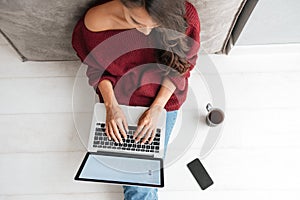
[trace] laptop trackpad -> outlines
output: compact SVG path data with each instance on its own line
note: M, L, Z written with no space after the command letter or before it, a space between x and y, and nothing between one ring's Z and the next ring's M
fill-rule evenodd
M86 158L79 176L79 179L85 179L96 180L106 182L140 185L139 184L145 185L161 186L163 183L163 172L161 168L162 166L162 160L157 158L148 158L130 157L126 157L123 155L118 156L114 155L105 155L99 154L89 153Z

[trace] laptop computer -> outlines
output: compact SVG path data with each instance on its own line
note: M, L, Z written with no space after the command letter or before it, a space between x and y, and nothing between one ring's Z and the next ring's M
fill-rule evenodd
M129 128L126 141L121 135L124 144L117 143L113 140L109 140L105 133L106 109L103 103L96 103L94 107L94 111L91 126L88 145L88 151L83 160L75 176L75 180L82 181L89 181L115 184L130 185L154 187L164 187L164 181L163 162L165 135L166 115L166 110L164 109L158 121L156 135L151 145L147 142L142 145L140 140L137 144L132 137L136 129L139 118L148 107L119 105L126 117Z

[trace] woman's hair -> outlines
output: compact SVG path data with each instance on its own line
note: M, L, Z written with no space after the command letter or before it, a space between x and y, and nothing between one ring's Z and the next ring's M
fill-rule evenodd
M154 20L155 22L159 24L161 28L154 28L155 32L156 41L161 43L162 47L161 49L157 49L155 50L158 63L169 66L163 69L166 71L165 75L178 75L178 73L181 75L187 71L190 66L186 59L187 51L189 50L185 33L187 27L187 23L185 17L185 0L121 0L124 6L128 8L140 7L144 7L149 14Z

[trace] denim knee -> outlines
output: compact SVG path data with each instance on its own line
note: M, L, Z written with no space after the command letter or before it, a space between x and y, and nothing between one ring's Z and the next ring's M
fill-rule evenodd
M124 195L124 200L158 200L158 193L157 195L158 189L156 188L139 186L131 186L123 185Z

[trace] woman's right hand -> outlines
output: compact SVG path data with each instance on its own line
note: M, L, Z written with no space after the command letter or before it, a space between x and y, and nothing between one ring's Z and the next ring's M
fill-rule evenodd
M128 132L128 125L126 119L126 118L122 110L119 106L120 105L116 104L111 106L106 106L106 127L105 132L109 139L110 141L112 137L112 139L116 142L119 143L120 141L121 145L123 142L121 136L122 134L123 138L127 139L127 135L126 132Z

